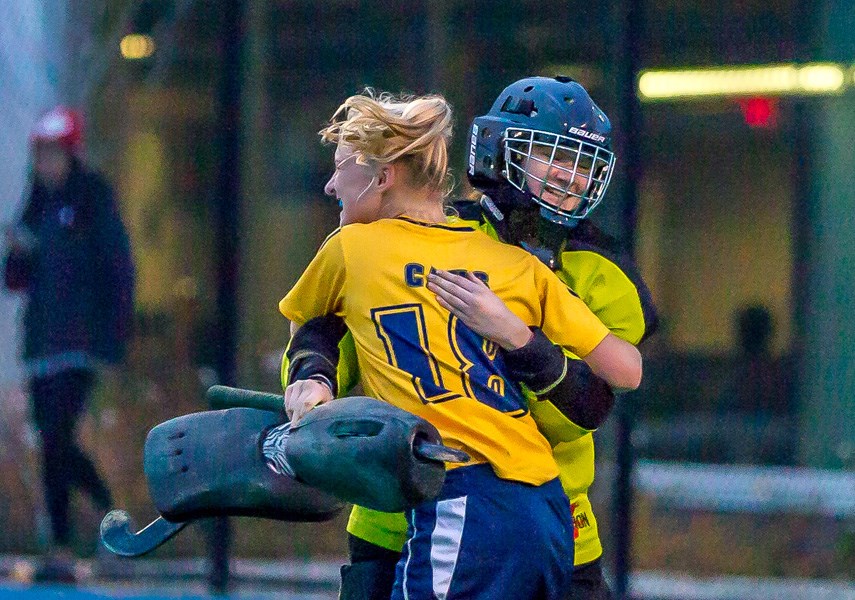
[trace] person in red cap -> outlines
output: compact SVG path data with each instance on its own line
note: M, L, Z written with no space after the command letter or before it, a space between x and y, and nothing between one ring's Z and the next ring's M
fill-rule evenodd
M100 366L122 361L133 315L134 270L126 230L119 215L112 188L103 177L84 166L80 156L83 139L83 122L80 113L65 107L55 107L40 118L32 130L30 141L33 157L32 186L19 224L7 231L8 254L5 266L5 286L27 295L24 323L24 369L29 381L32 415L41 438L44 492L51 523L54 546L41 572L44 579L73 579L72 529L69 516L70 493L75 486L90 496L97 509L105 511L112 505L109 489L76 439L76 424L87 403Z

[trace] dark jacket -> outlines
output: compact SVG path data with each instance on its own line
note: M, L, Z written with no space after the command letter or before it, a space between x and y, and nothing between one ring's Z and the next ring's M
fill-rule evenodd
M65 187L53 192L35 182L21 222L32 232L37 243L28 253L12 252L7 260L6 279L8 287L24 287L29 296L24 319L24 358L30 375L47 375L72 367L88 367L97 360L115 364L122 359L130 332L133 312L134 270L126 231L117 209L111 187L100 175L85 170L75 159Z

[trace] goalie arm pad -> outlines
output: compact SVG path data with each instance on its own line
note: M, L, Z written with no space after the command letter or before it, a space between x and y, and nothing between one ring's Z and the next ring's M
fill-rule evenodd
M316 379L329 384L334 397L338 395L337 382L337 368L339 360L339 343L347 331L343 319L334 315L327 315L310 319L296 331L286 351L286 357L288 361L287 380L289 384L299 380Z
M563 415L580 427L590 430L597 429L606 419L614 403L614 393L609 385L594 373L584 361L567 357L560 347L553 344L539 328L531 327L534 335L529 343L519 349L503 351L506 365L512 378L524 384L540 399L549 399Z

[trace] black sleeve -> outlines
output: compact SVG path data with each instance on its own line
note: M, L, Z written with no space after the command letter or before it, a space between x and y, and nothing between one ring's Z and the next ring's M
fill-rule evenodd
M93 214L92 231L95 238L93 264L99 284L97 303L98 324L94 336L97 355L108 363L117 363L124 357L127 343L131 336L134 318L135 290L135 269L128 234L121 217L112 187L97 175L91 175L90 189L92 194Z
M524 384L538 396L546 396L564 416L582 428L593 430L602 425L614 404L614 394L610 386L602 379L594 374L584 361L570 359L537 328L531 327L534 335L530 342L518 350L502 351L511 378Z
M346 333L347 329L343 319L334 315L327 315L311 319L299 328L292 338L286 352L288 362L288 381L291 382L319 377L323 377L330 384L334 396L338 395L337 384L337 367L339 359L339 343Z
M34 275L34 264L35 256L31 249L11 247L8 252L3 265L4 286L11 291L26 292L32 284ZM42 198L43 194L39 193L39 189L35 188L30 191L20 223L21 226L32 231L37 231L39 225L40 211L43 203Z
M18 292L27 291L32 283L33 276L32 271L33 271L32 256L30 252L18 249L10 249L4 264L4 283L7 289Z

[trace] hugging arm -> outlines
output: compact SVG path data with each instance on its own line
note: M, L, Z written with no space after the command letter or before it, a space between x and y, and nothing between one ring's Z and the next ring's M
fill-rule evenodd
M297 329L292 328L292 337L285 354L286 364L283 360L283 382L288 384L298 381L310 379L318 379L329 386L333 396L338 395L337 382L337 367L340 355L339 344L347 331L343 319L334 315L327 315L311 319Z
M596 375L584 361L568 357L559 346L554 345L539 328L531 328L533 335L528 344L516 350L502 350L511 378L526 385L540 399L548 398L565 417L584 429L593 430L601 426L606 419L614 403L614 392L607 382Z
M435 293L440 304L454 314L474 331L484 337L497 343L506 351L519 349L532 341L532 334L522 320L511 311L489 287L470 273L463 276L437 269L428 276L428 289ZM641 355L633 345L609 333L583 359L594 375L603 379L615 391L625 391L637 388L641 378ZM599 327L604 327L579 299L575 307L587 313L586 323L594 322Z
M465 277L438 270L429 276L429 289L435 293L440 304L452 312L477 333L501 346L510 378L525 385L538 397L547 397L563 415L584 429L594 430L604 422L614 403L614 392L608 382L596 374L586 362L568 357L560 347L553 344L539 328L529 328L482 282L469 274Z
M292 337L284 356L282 366L282 379L284 390L284 409L295 426L303 416L316 406L332 400L338 393L338 384L337 369L340 355L339 344L347 330L342 318L332 315L327 315L311 319L302 326L297 326L292 322Z

